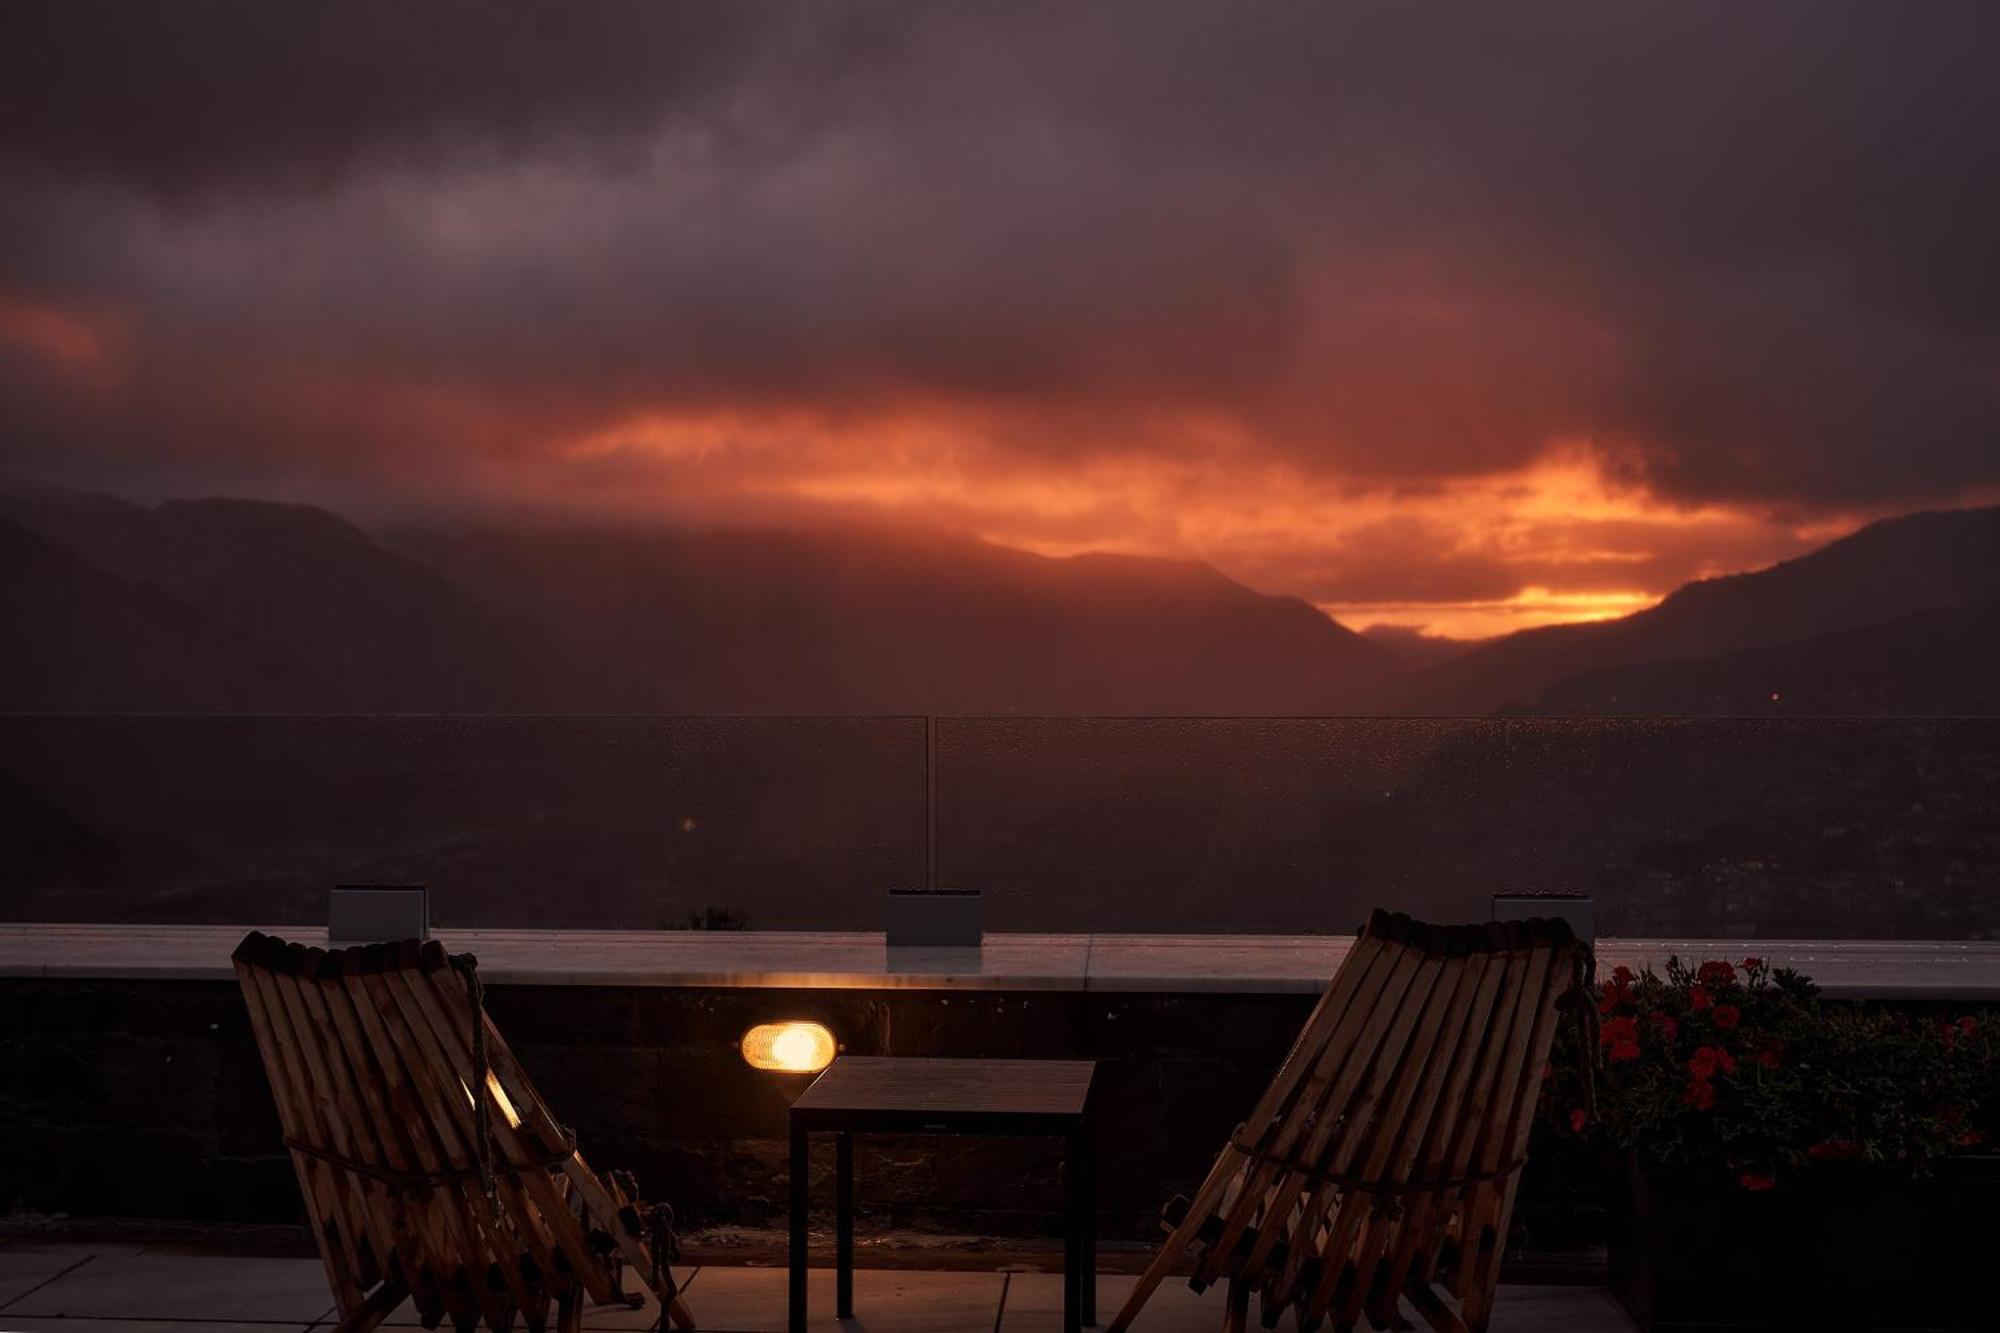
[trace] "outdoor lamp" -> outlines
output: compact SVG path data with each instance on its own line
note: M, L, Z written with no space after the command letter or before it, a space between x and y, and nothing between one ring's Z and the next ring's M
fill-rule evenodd
M752 1068L793 1073L815 1073L830 1066L839 1048L831 1031L821 1023L806 1021L782 1021L755 1025L743 1035L740 1046L744 1059Z

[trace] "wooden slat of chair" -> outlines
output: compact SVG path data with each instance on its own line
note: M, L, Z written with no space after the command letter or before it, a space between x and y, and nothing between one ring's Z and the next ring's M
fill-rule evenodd
M317 1080L323 1076L323 1055L316 1043L298 1032L287 996L276 975L260 975L258 985L275 1041L286 1055L293 1100L312 1142L344 1141L349 1128L332 1107L322 1102ZM322 1182L326 1194L337 1201L342 1231L359 1254L366 1245L368 1262L359 1265L362 1280L353 1295L355 1303L394 1259L395 1251L389 1232L378 1229L363 1190L349 1177L326 1162L300 1158Z
M1335 1319L1337 1326L1351 1326L1370 1294L1370 1285L1375 1276L1357 1252L1354 1278L1342 1299L1340 1314ZM1334 1291L1332 1278L1323 1269L1320 1281L1311 1297L1303 1306L1303 1314L1309 1321L1329 1314ZM1368 1177L1409 1184L1415 1178L1406 1173L1398 1174L1391 1172L1387 1155L1364 1172ZM1405 1286L1404 1275L1393 1271L1382 1278L1383 1287L1400 1297ZM1445 1062L1439 1058L1443 1048L1433 1041L1427 1063L1440 1069ZM1374 1212L1357 1199L1349 1202L1346 1211L1351 1213ZM1503 954L1501 966L1511 970L1512 958ZM1414 1194L1406 1197L1412 1200L1422 1197Z
M516 1128L526 1146L540 1138L539 1155L549 1155L566 1147L564 1133L490 1018L485 1027L488 1060L491 1073L521 1122ZM573 1147L558 1168L604 1227L623 1258L650 1285L652 1256L646 1240L625 1225L623 1211L582 1157ZM437 1012L431 1028L444 1037L447 1048L460 1044L470 1025L470 998L454 973L448 981L442 972L430 974L441 979L427 991L413 983L412 991L425 996L421 1002ZM592 1257L579 1270L588 1282L603 1282L604 1288L592 1287L592 1295L601 1301L617 1298L604 1275L603 1265ZM658 1293L667 1306L671 1321L680 1328L694 1328L692 1315L675 1292ZM573 1225L560 1229L565 1249L587 1253L580 1229ZM470 1069L470 1052L462 1048L466 1070ZM455 1016L453 1011L462 1005L463 1013ZM495 1119L496 1129L505 1119Z
M1506 955L1479 951L1470 959L1470 972L1476 976L1469 1005L1451 1054L1448 1075L1439 1096L1439 1105L1412 1167L1412 1178L1432 1180L1454 1179L1451 1165L1454 1145L1467 1118L1467 1096L1483 1055L1507 964ZM1415 1195L1406 1205L1388 1264L1392 1273L1407 1276L1430 1235L1445 1224L1450 1201L1441 1191ZM1395 1298L1384 1295L1371 1310L1376 1323L1385 1326L1394 1319Z
M293 978L326 1046L325 1059L336 1095L347 1116L379 1145L363 1159L397 1171L436 1170L428 1164L422 1128L406 1119L406 1104L388 1093L400 1076L395 1061L383 1065L361 1034L358 1018L338 983ZM461 1321L475 1312L473 1295L462 1286L464 1239L450 1234L446 1218L434 1207L434 1197L398 1196L385 1182L364 1186L387 1224L397 1229L415 1303L422 1312L444 1311Z
M1365 1178L1408 1182L1418 1179L1414 1172L1419 1147L1435 1113L1449 1063L1436 1054L1452 1049L1471 1008L1468 1000L1479 978L1470 954L1450 958L1412 1044L1406 1071L1383 1115L1385 1131L1359 1172ZM1387 1207L1358 1208L1353 1244L1337 1241L1327 1248L1335 1254L1352 1254L1355 1275L1334 1322L1350 1327L1358 1317L1363 1300L1373 1288L1400 1293L1403 1275L1395 1270L1376 1271L1398 1223L1420 1196L1411 1194Z
M1475 950L1467 955L1443 1025L1434 1038L1434 1049L1393 1162L1383 1174L1401 1181L1433 1181L1442 1179L1442 1160L1458 1105L1455 1089L1462 1086L1460 1075L1476 1056L1471 1049L1479 1044L1499 980L1487 953ZM1340 1307L1337 1320L1351 1324L1359 1315L1362 1301L1371 1301L1378 1320L1391 1319L1409 1270L1407 1240L1428 1228L1437 1191L1406 1195L1393 1217L1372 1218L1358 1248L1362 1273L1379 1272L1379 1280L1357 1282Z
M1446 975L1447 960L1405 950L1415 967L1413 982L1393 1007L1383 1044L1367 1061L1367 1077L1354 1102L1319 1122L1303 1159L1313 1168L1343 1176L1353 1173L1372 1179L1393 1146L1393 1128L1389 1122L1405 1077L1413 1088L1416 1078L1409 1057L1423 1018L1431 1014L1431 998ZM1357 1207L1374 1207L1373 1199L1323 1179L1312 1180L1295 1171L1286 1183L1287 1190L1304 1190L1301 1212L1293 1227L1290 1253L1278 1281L1277 1305L1290 1305L1307 1256L1320 1259L1317 1284L1330 1291L1343 1272L1354 1230L1358 1227ZM1261 1272L1260 1262L1253 1253L1248 1271Z
M1532 1036L1520 1068L1520 1080L1514 1096L1512 1122L1506 1141L1504 1160L1517 1161L1526 1155L1540 1089L1540 1070L1546 1065L1560 1018L1556 1002L1574 983L1571 956L1549 950L1550 964L1541 1001L1536 1011ZM1487 1197L1485 1228L1495 1237L1491 1245L1482 1247L1468 1283L1461 1289L1464 1321L1474 1330L1484 1330L1490 1317L1501 1258L1521 1177L1517 1171L1496 1182ZM1578 994L1573 1003L1589 1002L1588 997Z
M1315 1161L1338 1125L1341 1112L1363 1079L1416 972L1418 960L1407 950L1396 949L1387 954L1388 967L1378 987L1363 989L1345 1014L1302 1096L1264 1141L1251 1144L1269 1156L1252 1158L1246 1167L1247 1179L1217 1244L1204 1255L1190 1284L1200 1291L1218 1278L1255 1210L1262 1208L1266 1216L1282 1225L1304 1182L1296 1173L1285 1174L1277 1163L1298 1153L1301 1135L1307 1136L1307 1157ZM1266 1228L1244 1269L1258 1271L1278 1238L1278 1227ZM1265 1192L1275 1181L1279 1192L1267 1200Z
M397 1124L383 1114L375 1092L381 1075L341 1037L326 995L320 984L301 976L280 975L272 977L301 1042L313 1050L312 1066L334 1135L332 1146L347 1157L384 1169L407 1169L411 1154ZM372 1230L385 1236L420 1308L437 1308L447 1303L451 1253L427 1218L413 1218L410 1210L397 1202L388 1183L335 1167L367 1209Z
M1237 1144L1262 1145L1270 1140L1275 1127L1295 1123L1294 1110L1302 1099L1317 1103L1332 1086L1333 1072L1345 1034L1359 1033L1396 961L1380 940L1365 936L1357 944L1308 1023L1306 1032L1294 1045L1291 1062L1280 1071L1242 1131L1225 1146L1204 1186L1111 1325L1113 1333L1127 1326L1171 1266L1197 1238L1202 1238L1204 1259L1227 1253L1221 1230L1249 1196L1248 1190L1266 1174L1258 1169L1265 1165ZM1205 1234L1211 1219L1216 1221L1216 1234L1210 1239Z
M625 1260L649 1282L652 1256L644 1238L626 1223L624 1213L595 1172L591 1170L580 1151L573 1149L557 1168L568 1178L590 1212L599 1218ZM565 1146L561 1130L504 1039L489 1021L486 1030L487 1054L492 1073L522 1119L522 1127L542 1136L550 1152ZM692 1317L676 1296L667 1300L672 1320L682 1328L693 1328Z
M320 1112L313 1141L331 1144L345 1156L387 1167L395 1158L373 1135L378 1121L365 1112L363 1100L352 1088L353 1074L319 995L302 990L298 976L258 969L258 986L266 994L280 1035L300 1053L300 1063L310 1074L311 1102ZM331 1163L308 1158L328 1177L339 1181L361 1215L361 1224L377 1241L384 1264L394 1262L400 1280L423 1312L443 1311L449 1300L436 1275L435 1245L424 1239L425 1226L389 1201L387 1185L349 1173Z
M441 1178L427 1187L424 1197L434 1222L455 1258L454 1283L469 1284L486 1317L496 1316L498 1305L485 1297L492 1287L486 1280L491 1258L480 1216L483 1197L474 1181L466 1179L441 1179L453 1172L471 1170L472 1163L454 1161L416 1088L418 1071L407 1064L372 996L359 988L357 978L343 977L326 984L329 1009L338 1016L344 1009L353 1017L340 1025L344 1038L354 1046L357 1058L366 1058L379 1070L386 1100L405 1139L408 1156L420 1171Z
M1260 1142L1322 1055L1344 1013L1383 954L1383 942L1363 935L1350 952L1327 991L1322 996L1280 1068L1244 1124L1243 1137L1246 1142ZM1223 1203L1225 1194L1237 1181L1246 1155L1232 1145L1225 1146L1177 1227L1147 1268L1109 1327L1109 1333L1124 1330L1200 1233L1203 1222Z
M1475 1077L1463 1107L1446 1177L1458 1179L1482 1169L1481 1151L1492 1121L1492 1104L1500 1079L1502 1059L1515 1040L1515 1025L1522 1008L1533 999L1523 994L1528 958L1521 935L1509 929L1502 952L1496 954L1503 977L1493 1016L1479 1052ZM1437 1273L1441 1254L1461 1234L1472 1193L1470 1186L1439 1202L1439 1223L1425 1240L1417 1267L1427 1275Z
M504 1172L500 1187L516 1204L531 1254L544 1274L553 1276L567 1267L580 1268L589 1258L580 1240L574 1254L564 1254L550 1220L555 1213L568 1214L547 1171ZM382 979L391 1000L403 1014L419 1042L458 1089L469 1089L477 1077L471 1058L448 1029L442 1037L432 1021L443 1023L441 1011L426 1004L415 988L428 986L403 974L386 974ZM527 1163L535 1156L525 1150L512 1123L498 1112L492 1123L495 1144L510 1162Z
M479 1077L465 1041L470 1011L468 999L464 1012L455 1017L447 1007L452 999L465 999L462 987L443 990L435 973L399 976L406 997L421 1015L457 1078L470 1089ZM553 1247L565 1257L568 1271L581 1276L599 1265L553 1178L545 1170L519 1172L518 1181L532 1199L544 1233ZM496 1143L511 1155L509 1160L525 1163L545 1156L551 1149L545 1142L530 1143L523 1126L513 1125L506 1116L497 1113L492 1123ZM564 1270L554 1265L552 1251L550 1281ZM551 1135L560 1133L551 1125Z
M464 1087L420 1016L415 1023L399 1001L397 985L401 977L386 974L354 978L370 996L416 1085L418 1096L453 1170L464 1171L474 1167L477 1152L471 1140L476 1128ZM490 1253L517 1308L527 1317L530 1327L539 1333L544 1316L535 1312L547 1303L532 1289L520 1265L523 1257L534 1262L537 1272L552 1277L559 1271L539 1216L512 1172L496 1171L496 1187L504 1206L496 1210L475 1182L468 1190L468 1200L489 1236Z
M364 1277L352 1237L345 1234L344 1205L331 1197L308 1158L294 1152L289 1154L312 1225L315 1239L338 1308L344 1317L360 1304L362 1292L373 1279ZM289 1056L279 1050L258 979L245 963L237 962L235 970L250 1013L253 1035L273 1090L281 1131L290 1140L310 1132L297 1106L298 1097L288 1072Z
M1421 990L1413 986L1395 1019L1393 1046L1386 1045L1371 1073L1366 1105L1371 1114L1361 1120L1360 1109L1350 1113L1355 1129L1343 1137L1329 1161L1334 1172L1378 1180L1394 1146L1395 1128L1381 1111L1406 1078L1412 1091L1419 1078L1424 1053L1414 1049L1420 1022L1430 1011L1430 998L1445 967L1445 961L1411 949L1412 956L1420 958L1419 970L1432 983ZM1315 1182L1307 1220L1320 1251L1319 1274L1303 1307L1308 1323L1322 1315L1337 1285L1347 1274L1355 1235L1380 1201L1366 1191L1337 1188L1325 1182ZM1317 1236L1324 1216L1325 1237Z
M1436 968L1414 951L1396 947L1386 981L1352 1039L1335 1039L1322 1063L1335 1072L1318 1104L1302 1103L1265 1149L1275 1159L1257 1162L1264 1181L1275 1181L1275 1188L1263 1202L1267 1225L1241 1271L1261 1273L1276 1243L1287 1234L1297 1239L1290 1249L1294 1267L1310 1254L1317 1255L1318 1216L1305 1214L1319 1194L1320 1182L1309 1179L1306 1170L1346 1170L1354 1132L1367 1122L1362 1113L1370 1109L1405 1046L1414 1016L1407 1002L1420 979L1424 994L1435 981ZM1279 1164L1288 1160L1306 1168L1302 1171ZM1299 1218L1292 1217L1295 1204L1303 1209ZM1303 1143L1297 1141L1300 1130L1307 1130Z
M489 1019L486 1029L488 1069L518 1124L495 1106L491 1124L496 1143L509 1160L521 1163L542 1162L567 1147L562 1129L523 1074L509 1088L500 1073L502 1057L512 1066L512 1054ZM471 1001L455 974L436 972L423 979L407 979L436 1039L444 1046L459 1076L469 1089L479 1080L466 1038L471 1020ZM519 1177L533 1191L543 1223L573 1272L590 1284L592 1297L608 1302L615 1295L572 1210L546 1168L519 1172ZM616 1223L598 1210L609 1232Z
M482 1311L505 1324L504 1308L494 1296L492 1277L496 1271L515 1308L524 1310L532 1303L514 1257L506 1229L479 1181L467 1174L477 1166L469 1135L464 1141L450 1106L397 1009L385 1003L378 976L343 976L337 984L344 990L379 1065L386 1070L393 1061L402 1071L401 1077L390 1080L399 1114L404 1116L419 1163L430 1173L456 1173L459 1179L433 1187L432 1195L447 1223L464 1246L467 1275L481 1299ZM470 1130L470 1111L467 1107L465 1129Z
M504 1105L494 1105L492 1127L496 1144L505 1159L536 1166L515 1176L533 1195L536 1215L552 1246L551 1261L560 1253L564 1258L552 1271L573 1273L597 1302L611 1302L619 1295L607 1269L591 1249L581 1221L562 1192L563 1176L553 1176L543 1162L567 1147L561 1128L524 1076L510 1093L498 1073L500 1055L512 1061L503 1039L489 1021L486 1031L487 1058L493 1082L485 1094ZM471 1017L470 1001L456 977L435 973L429 999L447 1006L464 1001L464 1016L445 1029L455 1050L454 1057L468 1088L478 1081L470 1051L462 1042ZM609 1234L617 1229L617 1221L605 1208L591 1210Z
M1261 1290L1267 1327L1290 1307L1309 1330L1330 1317L1337 1328L1352 1328L1364 1312L1380 1327L1396 1324L1402 1298L1439 1333L1474 1333L1485 1326L1540 1077L1576 946L1560 923L1440 930L1377 913L1356 949L1384 937L1351 984L1343 967L1258 1107L1258 1132L1240 1131L1249 1152L1230 1144L1111 1329L1127 1328L1169 1263L1192 1243L1201 1244L1192 1285L1228 1278L1225 1329L1244 1326L1249 1292ZM1431 1285L1438 1280L1462 1298L1456 1312ZM1439 1252L1454 1239L1458 1248L1442 1272ZM1350 1177L1382 1188L1340 1187L1336 1180ZM1449 1191L1424 1187L1471 1177Z
M1473 1160L1473 1169L1484 1174L1498 1169L1508 1157L1517 1094L1534 1071L1523 1068L1531 1048L1539 1009L1546 1007L1547 987L1555 957L1550 949L1529 950L1506 1045L1492 1057L1499 1070L1494 1094L1488 1105L1480 1147ZM1464 1299L1491 1214L1489 1205L1496 1191L1490 1180L1466 1189L1461 1207L1459 1230L1459 1261L1451 1290Z
M357 1109L342 1110L325 1051L293 977L265 971L256 979L277 1039L297 1060L291 1072L309 1131L306 1141L331 1145L344 1154L371 1161L383 1161L371 1136L364 1141L366 1118ZM386 1186L358 1178L326 1160L306 1158L312 1167L344 1201L350 1231L358 1245L365 1237L375 1251L376 1263L371 1266L376 1281L389 1277L392 1266L402 1267L402 1280L414 1289L427 1289L431 1275L413 1260L405 1228L398 1225L385 1204ZM362 1303L371 1283L365 1280L351 1295L354 1304Z
M413 1302L424 1325L507 1330L520 1317L533 1329L579 1327L585 1298L609 1301L621 1296L612 1267L585 1233L585 1216L608 1233L619 1255L652 1284L651 1258L631 1201L588 1169L491 1023L481 1014L490 1082L494 1196L480 1185L474 1095L480 1077L468 1043L475 1011L466 982L435 945L329 956L252 934L238 951L237 970L288 1140L325 1146L330 1158L296 1149L291 1153L341 1319L340 1333L375 1329L405 1298ZM690 1328L693 1320L664 1273L660 1285L675 1325ZM406 1179L394 1188L377 1171Z
M1493 1059L1500 1070L1486 1114L1480 1122L1480 1146L1474 1155L1474 1167L1517 1161L1527 1141L1515 1146L1509 1128L1525 1100L1531 1116L1546 1049L1536 1048L1536 1032L1545 1016L1551 1028L1554 1021L1548 1002L1559 992L1566 963L1547 949L1536 949L1522 964L1522 982L1506 1032L1506 1040ZM1491 1306L1487 1286L1498 1273L1498 1258L1506 1242L1506 1213L1497 1205L1519 1174L1487 1180L1464 1191L1454 1223L1455 1254L1437 1282L1460 1298L1459 1321L1477 1330L1487 1326L1482 1303ZM1492 1256L1492 1265L1482 1265L1482 1255Z

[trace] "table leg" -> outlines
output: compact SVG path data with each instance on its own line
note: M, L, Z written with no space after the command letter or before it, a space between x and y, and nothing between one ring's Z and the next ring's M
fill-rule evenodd
M1081 1236L1083 1225L1083 1134L1079 1125L1071 1128L1066 1137L1063 1170L1065 1185L1065 1226L1063 1302L1063 1333L1079 1333L1082 1327L1083 1251Z
M837 1214L836 1220L837 1318L844 1320L853 1318L853 1134L842 1130L836 1137Z
M1096 1304L1097 1278L1095 1269L1097 1229L1096 1160L1096 1135L1093 1116L1086 1110L1080 1144L1082 1207L1079 1272L1081 1281L1080 1322L1086 1326L1095 1326L1097 1322Z
M790 1333L807 1333L807 1222L809 1189L809 1134L795 1119L791 1128L790 1165L790 1182L788 1324Z

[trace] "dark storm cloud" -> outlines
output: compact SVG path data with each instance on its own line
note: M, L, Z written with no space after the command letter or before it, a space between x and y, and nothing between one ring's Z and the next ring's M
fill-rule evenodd
M520 152L564 136L617 153L668 107L728 98L727 82L755 58L756 20L749 6L691 6L612 0L586 7L559 3L488 4L470 0L344 0L340 3L266 4L250 0L193 0L161 5L24 0L0 10L0 147L28 159L102 174L171 195L207 188L321 185L337 173L383 158L423 161L461 152Z
M1838 508L1937 499L2000 480L2000 79L2000 6L1796 1L1749 6L1057 5L9 4L0 18L0 446L39 467L201 464L390 478L500 457L529 467L550 445L650 414L799 410L839 423L933 411L973 437L992 469L1065 468L1111 453L1199 454L1217 425L1303 476L1392 485L1525 467L1557 440L1588 441L1621 473L1665 498ZM70 320L98 346L96 358L56 355L49 320Z

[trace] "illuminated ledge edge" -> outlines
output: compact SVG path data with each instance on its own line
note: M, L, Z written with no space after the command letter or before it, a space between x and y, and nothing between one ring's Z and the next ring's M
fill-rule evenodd
M445 930L436 932L449 948L478 954L483 977L494 984L719 988L827 988L998 991L1314 993L1324 985L1351 942L1344 936L1054 934L988 934L984 949L887 949L879 932L786 932ZM2000 941L1600 940L1599 968L1662 962L1671 953L1693 960L1754 955L1808 972L1834 997L1930 1000L2000 1000ZM0 978L232 981L228 955L249 927L0 922ZM324 928L259 925L260 929L305 943L323 942Z

